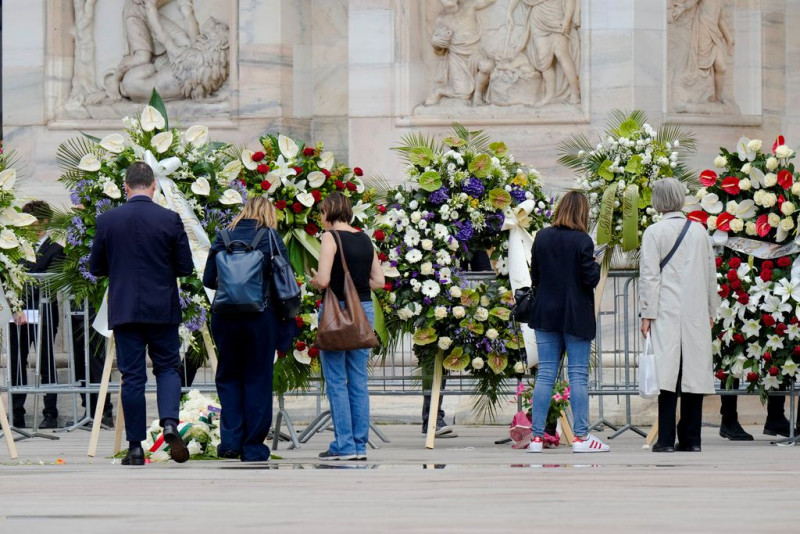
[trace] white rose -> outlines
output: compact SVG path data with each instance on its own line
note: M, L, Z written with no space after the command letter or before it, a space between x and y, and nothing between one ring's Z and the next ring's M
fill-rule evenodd
M764 185L767 187L771 187L777 184L777 176L773 173L767 173L764 178Z
M745 179L740 180L739 184L739 188L744 191L749 190L752 188L752 183L750 179L745 178Z
M413 314L407 306L397 311L398 318L399 318L404 321L410 319L413 315Z
M794 154L794 151L785 145L781 145L776 148L775 153L775 157L782 159L786 159L790 157Z
M707 221L707 225L709 230L714 230L717 228L716 225L717 217L712 215L708 217Z
M108 151L116 154L121 153L124 149L124 137L120 134L114 133L116 134L111 134L102 139L99 144L103 148Z
M440 337L438 341L437 346L442 350L447 350L452 344L452 339L448 337Z
M767 208L771 208L773 206L777 203L777 196L773 193L766 193L763 198L762 203L763 206Z
M413 210L416 210L419 206L419 204L417 200L412 200L409 204L409 208Z
M484 295L485 296L481 296L480 301L480 305L486 307L490 305L490 301L488 297Z
M714 163L715 167L720 169L725 168L728 164L727 158L721 155L719 155L715 158Z
M760 205L763 201L764 196L767 192L763 190L757 190L754 194L753 199L756 204Z
M735 218L731 220L729 224L731 231L736 232L740 232L742 231L744 227L744 223L741 219Z
M450 291L449 291L452 298L460 298L462 294L462 293L461 289L457 286L451 286Z
M412 223L416 224L421 220L422 216L420 212L416 211L412 213L410 218Z
M800 182L798 182L793 184L791 190L792 194L796 196L800 196Z
M745 231L747 235L753 236L757 234L757 228L755 223L753 222L748 222L745 227Z
M486 338L491 339L489 340L494 340L499 336L499 332L495 329L493 328L489 328L485 333Z
M457 240L455 239L451 239L448 243L448 247L451 251L455 251L459 249L459 244Z
M734 215L735 214L738 207L738 203L735 201L729 201L726 206L726 211L730 214Z
M434 271L433 266L431 262L425 262L421 264L420 269L420 273L423 275L428 276L434 274Z
M208 140L209 134L208 128L203 125L194 125L187 129L184 135L184 138L186 142L197 147L200 147L206 144Z
M781 221L781 220L780 216L774 213L770 213L767 220L770 226L774 228L778 227Z
M775 157L771 156L766 160L766 166L767 170L772 171L776 170L778 168L779 164L778 160Z
M708 192L706 188L703 187L697 190L696 196L698 200L702 200L702 198L708 194Z
M437 306L434 310L434 316L436 320L441 320L447 317L447 310L445 307L441 306Z
M459 319L464 317L466 312L465 308L461 306L457 306L452 308L452 313L455 318L459 318Z
M488 311L485 307L481 306L479 306L476 311L475 313L475 317L477 320L482 322L487 320L489 316L489 312Z
M795 212L796 208L794 204L789 201L787 201L782 204L780 210L784 215L788 216Z
M484 366L484 360L480 357L476 357L472 360L471 364L474 369L479 370L483 368Z
M103 193L110 198L115 199L119 199L121 196L121 192L118 186L114 183L109 181L104 183L103 188Z
M514 372L519 374L523 374L526 370L526 366L525 365L522 361L519 361L515 363L514 368Z
M151 140L151 146L155 148L157 153L162 154L167 151L170 147L173 141L174 137L172 131L166 131L155 135Z
M149 105L144 108L140 118L140 124L143 131L150 132L156 129L160 130L164 128L166 123L164 118L158 110Z
M787 218L782 219L779 225L780 229L787 232L794 228L794 222L791 218L787 217Z
M433 241L429 239L423 239L421 242L421 247L425 250L432 250L433 246Z
M741 172L745 174L749 174L751 170L751 164L749 163L747 163L741 167Z
M763 144L762 140L758 139L752 139L754 140L750 140L747 144L747 150L753 152L757 152L761 150Z

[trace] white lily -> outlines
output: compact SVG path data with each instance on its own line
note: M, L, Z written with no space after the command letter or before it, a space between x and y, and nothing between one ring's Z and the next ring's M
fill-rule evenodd
M327 170L331 170L335 163L334 153L330 152L325 152L320 155L320 159L316 162L319 168Z
M0 225L5 226L11 226L22 227L31 225L37 221L36 217L30 214L17 211L13 208L9 207L0 212Z
M747 361L744 355L739 354L733 364L731 365L730 370L731 375L737 378L742 379L744 378L744 365Z
M219 202L225 205L243 204L243 199L240 193L233 189L228 189L223 192Z
M774 290L774 294L781 296L782 302L786 302L790 299L796 302L800 302L800 284L795 284L791 281L784 278L779 280Z
M293 176L297 174L295 170L288 161L284 159L283 155L279 155L272 170L275 174L279 176L282 180L289 176Z
M745 335L746 338L758 337L759 332L761 327L760 322L754 319L750 319L745 321L741 328L741 332Z
M165 127L166 121L159 111L148 105L143 109L140 119L140 124L143 131L150 132L156 129L160 130Z
M124 149L124 138L121 134L113 133L103 138L100 142L100 146L109 152L117 154L121 153Z
M791 358L788 358L783 365L782 374L788 376L793 377L797 374L798 368L798 364L794 362Z
M716 338L712 341L712 353L715 355L719 355L721 352L722 347L722 343L720 339Z
M723 321L723 329L729 330L733 324L735 317L735 312L730 306L729 301L726 300L722 302L719 308L717 317Z
M290 138L281 134L280 134L278 138L278 144L281 154L290 160L293 160L297 155L299 148L296 142Z
M765 345L765 347L773 351L776 351L784 347L782 337L776 334L768 336Z
M756 359L760 359L764 351L761 345L757 342L753 342L748 344L747 355L748 358Z
M199 177L191 186L191 190L195 195L202 196L208 196L210 193L210 185L208 181L205 177Z
M715 214L719 214L723 209L723 203L719 199L718 195L711 193L703 197L703 198L700 202L704 210L708 213Z
M760 277L756 277L754 283L750 287L749 291L750 297L750 303L758 304L762 298L765 298L771 294L771 281L763 281Z
M29 241L25 239L20 239L20 248L23 254L23 257L28 261L33 263L36 262L36 255L35 251Z
M258 166L258 162L253 161L252 156L253 158L254 152L248 149L244 149L241 154L241 160L245 168L249 170L256 170Z
M170 131L165 131L155 135L151 140L151 146L155 148L158 154L162 154L167 151L170 147L174 139L173 133Z
M780 386L780 382L777 377L767 374L767 376L763 377L763 384L766 390L777 390Z
M209 132L207 127L203 125L194 125L188 128L184 134L185 141L191 145L199 147L204 145L208 142Z
M793 311L793 307L787 303L784 303L778 296L771 295L764 298L764 303L762 306L762 310L767 313L772 315L778 322L784 322L784 313Z
M307 175L309 185L313 188L318 188L324 184L327 178L322 172L318 171L313 171Z
M789 340L793 341L800 338L800 325L796 324L789 324L787 327L786 334Z
M742 282L750 282L750 278L749 274L752 269L748 263L742 263L737 270L737 275Z
M366 221L368 216L367 211L371 205L370 203L364 203L363 201L359 200L357 204L352 208L354 219L361 221Z
M755 158L757 154L757 151L751 149L749 145L751 140L746 137L741 137L737 143L737 151L740 161L747 161L752 162Z
M109 181L104 183L103 188L103 193L110 198L115 199L119 199L121 196L121 192L118 186L113 182Z
M297 200L304 206L309 208L313 206L315 201L314 196L309 193L305 192L296 195Z
M3 229L0 233L0 248L9 250L15 248L19 246L19 242L14 232L8 229Z
M78 165L78 169L87 172L95 172L100 170L101 166L101 162L94 153L90 153L83 156L80 161Z

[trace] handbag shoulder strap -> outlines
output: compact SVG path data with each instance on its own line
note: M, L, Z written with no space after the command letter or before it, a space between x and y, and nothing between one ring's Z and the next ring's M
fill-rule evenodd
M255 236L250 245L250 250L255 250L266 232L267 232L267 228L261 228L256 232Z
M223 241L226 250L230 248L231 244L231 239L229 230L225 229L221 229L223 230L220 230L220 235Z
M663 271L664 267L668 264L684 238L691 224L691 220L687 220L680 233L674 245L667 255L661 260L659 269Z
M342 242L338 232L334 230L330 230L334 237L337 242L337 246L339 250L343 270L346 275L349 275L349 271L345 257Z

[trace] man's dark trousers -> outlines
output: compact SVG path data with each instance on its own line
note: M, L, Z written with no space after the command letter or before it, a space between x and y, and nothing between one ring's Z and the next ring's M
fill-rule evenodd
M145 388L147 380L146 348L153 363L153 371L157 385L157 403L162 427L169 418L174 423L178 423L181 387L178 325L130 323L116 326L113 331L117 348L117 363L122 376L122 393L121 397L126 423L126 435L128 441L144 441L146 437L146 415Z

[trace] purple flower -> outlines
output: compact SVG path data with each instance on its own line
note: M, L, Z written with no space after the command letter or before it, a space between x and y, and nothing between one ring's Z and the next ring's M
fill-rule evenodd
M428 297L424 297L423 299L423 303L427 306L429 306L432 304L432 300Z
M511 197L515 200L517 204L524 202L526 199L526 191L518 186L513 186L510 192Z
M238 179L233 179L230 184L230 188L240 193L242 197L243 203L246 203L247 199L247 191L246 186L241 183Z
M501 212L496 212L498 213L487 215L485 221L488 228L494 232L501 232L505 218Z
M96 210L96 215L98 216L108 211L112 208L112 204L110 199L102 199L97 202L95 206Z
M454 223L458 230L455 235L455 239L461 243L466 243L473 237L474 231L471 221L458 221Z
M429 202L434 205L440 205L445 203L450 197L450 192L448 188L443 186L436 191L432 192L429 196Z
M88 254L79 259L78 268L79 272L83 278L93 283L97 281L97 277L93 276L88 270L87 266L89 258Z
M470 176L461 186L462 190L463 191L474 198L480 198L483 193L485 189L483 182L479 179L474 176Z

